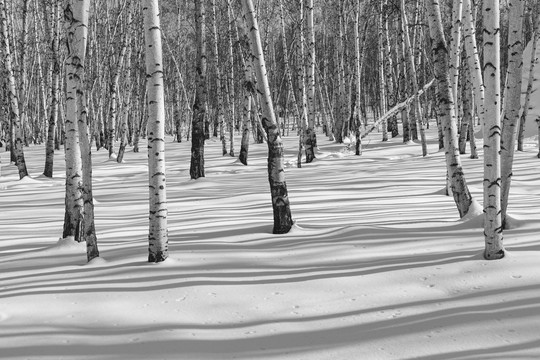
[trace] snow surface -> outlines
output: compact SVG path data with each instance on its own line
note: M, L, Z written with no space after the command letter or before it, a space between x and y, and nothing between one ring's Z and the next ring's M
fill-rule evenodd
M40 178L45 154L43 146L25 148L31 178L18 182L16 167L8 164L8 153L0 153L2 164L0 183L0 359L11 359L373 359L540 359L540 180L535 137L527 139L526 152L517 153L509 208L513 229L505 231L506 259L490 262L481 258L484 245L481 215L460 220L452 199L442 194L445 183L444 153L438 151L434 126L429 133L429 156L422 158L420 144L401 144L401 137L382 144L381 134L371 133L361 158L345 147L318 137L319 149L315 162L285 169L295 225L289 234L272 236L272 215L266 168L266 144L250 144L249 166L240 165L235 158L221 156L221 143L209 140L206 151L206 179L189 180L190 143L167 143L169 228L171 258L161 264L147 264L147 191L146 153L126 152L124 165L109 161L106 150L94 154L95 214L101 258L86 264L85 245L58 239L62 231L64 199L63 153L56 153L54 179ZM476 161L463 156L465 173L475 199L482 204L482 157ZM297 138L284 138L286 163L295 164Z

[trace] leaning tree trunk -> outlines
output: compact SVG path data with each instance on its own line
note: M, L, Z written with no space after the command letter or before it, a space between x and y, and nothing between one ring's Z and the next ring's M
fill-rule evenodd
M11 114L11 122L13 129L10 137L12 140L11 150L15 157L15 158L20 180L28 175L23 148L23 134L20 114L19 109L19 101L17 97L17 90L12 63L13 63L8 32L8 26L6 12L6 4L4 0L0 0L0 17L3 48L3 58L5 73L6 73Z
M148 261L156 263L164 261L168 256L167 213L165 151L165 114L163 68L162 50L158 0L144 0L143 5L146 52L147 103L148 109L148 153L149 175L149 252Z
M437 105L438 116L441 120L441 124L444 134L445 153L447 168L447 174L450 181L450 185L455 202L457 206L460 217L464 217L469 212L472 202L472 198L466 182L459 154L456 117L453 95L451 91L450 80L448 69L449 56L446 42L443 31L440 9L438 0L426 0L425 3L427 10L430 30L432 41L432 55L433 59L435 76L437 83Z
M124 36L124 39L112 77L110 85L110 108L109 112L108 133L108 147L109 157L115 155L114 149L116 126L118 115L118 97L120 73L122 68L129 40L129 32L128 30Z
M274 219L273 234L280 234L289 232L293 224L285 178L283 159L283 146L276 122L268 80L262 45L259 33L258 25L252 0L242 0L243 12L248 26L250 38L251 57L254 61L255 71L257 78L258 89L261 94L262 116L262 124L268 136L268 177L270 186Z
M485 89L485 115L483 125L484 147L484 179L483 183L484 205L484 227L485 247L484 258L489 259L499 259L505 257L505 250L503 246L503 231L501 213L501 179L500 156L501 122L500 105L501 101L500 70L500 23L499 0L484 0L482 13L483 17L483 52L484 56L483 69L483 74Z
M521 103L522 72L523 58L523 33L522 29L523 21L524 0L509 0L509 7L508 55L508 64L507 69L504 108L504 117L502 127L500 156L501 160L501 218L503 229L506 225L506 219L509 195L512 176L512 171Z
M195 12L197 57L196 71L197 75L197 85L195 99L193 107L192 132L192 138L190 172L191 179L197 179L201 177L205 177L204 164L205 123L205 116L207 104L207 90L206 79L207 75L206 44L205 7L204 0L195 0Z

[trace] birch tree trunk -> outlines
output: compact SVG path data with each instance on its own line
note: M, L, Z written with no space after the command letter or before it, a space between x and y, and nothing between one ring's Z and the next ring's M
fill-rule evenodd
M464 217L469 212L472 202L472 198L466 182L459 154L458 143L456 118L454 102L448 69L449 55L447 46L443 31L439 2L438 0L425 0L432 42L432 54L434 65L434 69L437 86L438 117L440 118L444 134L445 154L447 169L447 174L449 179L452 192L460 217Z
M68 57L66 63L66 79L65 130L66 188L64 229L63 234L64 239L72 235L77 242L83 241L81 235L84 206L81 189L82 185L82 161L80 145L80 137L78 125L79 114L78 109L78 93L82 87L82 81L80 69L84 67L88 18L89 0L68 0L67 5L64 10L64 16L67 28L67 42Z
M361 63L362 61L360 53L360 45L359 24L359 20L361 8L361 0L356 0L356 8L354 25L355 47L355 80L356 92L357 94L356 99L357 117L355 127L356 138L355 153L358 156L362 154L362 144L361 129L362 125L360 120L361 88L362 81L361 76Z
M503 228L506 227L506 219L509 195L512 177L512 172L521 102L522 73L523 57L523 22L524 0L509 0L509 20L508 43L508 59L504 107L504 117L502 125L502 135L500 156L501 158L501 219Z
M233 45L233 33L232 28L231 7L227 5L228 36L228 54L229 70L227 73L227 99L229 110L229 114L230 118L228 124L229 128L230 142L230 146L229 155L234 158L235 155L235 146L234 135L236 119L236 101L235 82L234 84L235 76L234 60Z
M251 0L242 0L243 11L248 26L250 38L251 56L254 63L257 80L258 89L262 97L261 101L262 109L262 124L268 136L268 176L271 194L274 219L273 234L280 234L289 232L293 224L290 207L283 163L283 146L276 122L268 80L262 45L259 33L258 25L253 4Z
M195 19L196 26L197 62L196 66L197 80L197 88L193 108L192 131L192 137L190 173L191 179L197 179L201 177L205 177L204 164L205 123L205 116L207 104L207 89L206 80L207 76L206 49L206 42L205 7L204 0L195 0Z
M500 165L501 135L500 105L501 101L500 70L500 16L498 0L484 0L482 12L483 16L483 51L484 55L483 74L485 89L485 115L483 125L484 147L484 179L483 184L485 220L484 224L485 249L484 256L487 260L504 258L505 254L503 243L503 231L501 213L501 169Z
M146 52L146 65L148 120L148 153L149 175L149 252L148 261L156 263L164 261L168 256L167 211L166 183L165 148L165 112L161 32L159 14L160 14L158 0L144 0L143 6Z
M218 124L219 128L220 140L222 144L222 155L224 156L228 154L226 141L223 96L221 81L221 73L219 61L219 56L218 35L217 28L216 5L215 0L211 0L212 12L212 24L214 48L214 59L215 75L217 98L217 116Z
M385 62L384 49L383 43L384 31L384 23L383 16L384 10L383 3L381 0L379 8L380 12L378 18L378 49L379 59L378 63L379 69L379 104L382 116L387 110L386 93L386 87L385 78L386 78L384 62ZM382 129L383 136L382 141L388 141L387 126L387 121L383 120L381 125Z
M6 4L4 0L0 0L0 17L2 37L3 47L3 58L4 68L7 79L7 86L11 115L11 125L13 129L10 138L12 141L11 150L14 155L20 179L28 176L23 148L23 135L21 119L19 109L19 101L17 95L17 88L13 68L13 58L11 52L10 42L8 32L8 20L6 14Z
M458 86L460 62L461 42L461 24L463 13L463 0L453 0L452 19L452 36L450 46L450 77L452 88L453 97L456 101L458 98Z
M54 156L54 149L55 133L58 120L59 95L60 79L59 43L60 33L60 9L59 2L55 0L51 2L51 18L52 23L50 28L51 42L52 79L50 93L51 96L49 117L47 130L46 151L46 158L43 175L52 179L53 174Z
M108 128L108 147L109 157L115 156L114 146L116 134L116 126L118 114L118 90L120 75L124 61L125 55L127 50L127 46L129 41L129 31L126 31L121 47L115 68L112 77L110 85L110 104Z
M408 57L409 68L411 72L409 75L411 79L412 89L415 98L413 102L413 106L416 120L419 124L421 140L422 152L423 156L427 156L427 142L425 134L424 124L422 115L422 111L420 101L417 95L419 90L417 78L416 69L413 50L411 45L410 40L408 29L408 23L405 10L405 1L401 0L402 15L402 19L404 31L404 35L405 45Z
M518 144L518 151L523 151L523 144L525 125L528 113L530 101L530 97L532 92L534 79L535 68L538 61L536 57L536 52L538 44L540 41L540 15L537 15L536 21L534 23L533 28L531 52L530 64L527 89L525 97L525 101L523 106L523 110L520 119L519 127ZM538 158L540 158L540 149L538 155ZM540 136L539 139L540 142Z
M242 119L242 129L241 148L239 156L239 161L243 164L247 166L247 162L249 150L250 124L251 122L252 107L253 97L256 92L252 72L252 64L251 59L246 60L244 57L244 51L241 44L246 44L249 48L249 40L244 30L244 25L238 22L236 28L237 42L240 50L239 55L241 67L244 71L244 80L243 84L244 96Z
M301 168L302 153L308 129L307 99L305 83L305 70L304 63L305 59L304 52L304 45L305 41L304 32L304 11L303 0L299 0L299 18L298 35L299 39L298 43L297 60L297 85L301 103L301 113L298 119L298 128L299 142L297 163L297 167ZM313 149L305 148L306 157L312 156Z
M469 73L471 79L476 110L481 123L483 122L485 112L484 101L485 101L484 82L482 72L482 68L479 57L478 49L476 41L476 29L473 11L471 4L471 0L463 0L463 20L464 42L465 50L467 54Z
M315 42L314 19L314 11L313 0L306 0L307 22L307 35L308 39L307 50L307 90L308 112L308 125L305 135L306 157L306 163L312 162L315 157L315 150L317 147L317 142L315 128L315 121L316 113L315 102L316 98L315 85L315 67L316 63Z

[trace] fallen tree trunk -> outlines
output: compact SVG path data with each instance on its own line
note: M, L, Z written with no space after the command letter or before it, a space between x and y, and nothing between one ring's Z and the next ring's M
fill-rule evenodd
M378 120L373 123L369 129L362 134L361 139L363 139L369 135L372 131L376 129L379 124L385 120L386 120L395 114L400 111L414 101L415 98L420 96L430 88L434 83L436 79L432 79L429 83L425 84L423 88L418 91L418 93L410 97L406 100L396 105L391 109L381 116Z

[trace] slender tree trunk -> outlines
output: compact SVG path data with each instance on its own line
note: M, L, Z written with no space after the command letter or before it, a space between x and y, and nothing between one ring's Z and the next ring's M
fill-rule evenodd
M469 212L472 202L472 198L466 182L459 154L455 108L452 94L448 69L449 55L443 31L439 2L436 0L426 0L425 3L427 10L430 30L432 41L432 54L434 65L435 76L437 84L437 109L438 113L444 133L445 153L447 168L447 174L449 179L452 192L460 217L464 216Z
M54 156L54 150L55 132L58 120L60 76L59 46L60 30L60 7L58 2L55 0L51 2L51 18L52 22L51 27L51 50L52 72L51 91L50 89L51 98L46 145L46 157L44 170L43 174L47 177L52 178L53 174Z
M301 169L302 152L308 130L308 119L307 106L308 108L305 81L305 73L304 60L305 62L304 49L305 38L304 35L304 8L303 0L299 0L299 5L300 6L299 13L298 31L299 35L297 57L298 55L297 64L297 79L298 93L300 97L301 105L301 113L298 119L298 127L299 143L298 152L297 167ZM306 148L306 157L310 156L312 162L313 156L313 148L308 149Z
M235 107L236 101L235 82L234 84L235 77L233 43L232 18L231 17L231 7L227 5L228 36L228 56L229 70L227 73L227 100L229 111L229 116L230 118L228 123L230 138L230 146L229 155L233 158L235 155L234 138L234 134L236 119L236 111Z
M484 211L485 215L484 224L485 247L484 258L489 259L499 259L505 256L505 251L503 245L503 231L501 213L501 161L500 157L501 121L500 105L501 101L500 74L500 16L498 0L484 0L483 7L483 51L484 55L483 74L485 89L485 114L483 126L484 144Z
M146 52L146 64L148 120L148 143L149 185L149 252L148 261L157 263L165 260L168 256L167 212L165 150L165 114L163 68L162 50L158 0L144 0L143 5Z
M452 33L450 45L450 78L452 89L453 97L457 102L458 96L458 85L460 64L461 40L461 24L463 13L463 0L453 0L452 17Z
M219 61L219 54L218 37L217 28L216 5L215 0L211 0L212 12L212 21L214 53L215 80L216 84L217 100L217 119L219 128L220 140L222 144L222 155L224 156L228 154L227 147L225 129L224 107L223 98L223 94L221 80L221 73Z
M10 138L12 142L11 150L15 158L20 180L28 175L23 148L23 129L19 109L19 101L17 95L17 90L13 68L13 61L8 33L8 20L6 14L6 4L4 0L0 0L0 17L3 47L3 57L4 67L6 74L8 86L8 95L10 102L12 132Z
M129 31L126 31L126 34L124 35L124 39L112 77L110 85L110 108L109 112L108 133L108 145L109 157L111 157L115 154L114 147L115 140L116 134L116 126L118 114L118 90L120 75L125 57L129 40Z
M523 109L520 119L519 125L518 144L518 151L523 151L523 144L524 136L525 124L528 114L529 107L530 103L530 99L533 87L534 77L535 70L537 61L536 54L537 47L540 40L540 15L537 15L536 21L534 23L533 28L531 51L530 65L528 77L528 82ZM538 156L540 159L540 150ZM540 142L540 136L539 139Z
M508 57L508 62L506 80L504 117L502 125L501 144L501 149L500 153L501 161L501 212L503 229L506 226L506 219L509 195L512 177L512 171L521 103L522 72L523 58L523 33L522 29L523 21L524 0L509 0L509 7Z
M464 40L465 50L467 54L469 73L472 83L475 105L477 114L481 123L483 123L484 113L485 115L484 100L484 83L476 40L476 30L473 11L471 4L471 0L463 0L463 20Z
M384 13L383 0L380 3L379 11L380 11L378 19L378 49L379 59L378 63L379 69L379 104L382 116L387 110L386 93L386 78L385 69L384 62L385 64L384 45ZM388 141L387 126L387 121L383 120L381 125L382 129L383 136L382 141Z
M205 7L204 0L195 0L196 39L197 49L197 63L196 67L197 79L197 87L195 101L193 107L192 134L191 158L190 173L191 179L197 179L205 176L204 165L204 144L206 135L205 128L205 116L207 104L207 86L206 82L207 78L206 49L206 42Z
M307 24L307 35L308 39L307 50L307 91L308 113L308 124L305 135L306 157L306 163L312 162L315 157L315 150L317 147L317 142L315 128L315 121L316 113L315 102L316 98L315 85L315 67L316 63L315 42L314 19L314 11L313 0L306 0Z
M360 97L362 86L361 88L362 82L361 73L362 69L361 64L363 61L360 54L360 45L359 24L359 20L361 8L361 0L356 0L356 8L354 25L355 47L355 72L356 100L357 117L355 123L355 134L356 140L355 151L355 155L362 155L362 144L361 129L362 125L360 119L360 111L361 95Z
M411 80L413 95L414 93L415 98L413 102L413 107L415 115L415 118L419 125L420 131L422 150L423 157L427 155L427 143L424 126L420 101L417 95L419 90L417 79L413 50L411 45L409 36L407 19L405 9L405 0L401 0L402 16L402 21L404 25L404 33L405 45L408 57L409 68L411 72L409 75Z
M283 146L276 122L273 107L270 90L267 77L267 73L255 10L251 0L242 0L243 11L249 30L251 50L251 57L254 61L255 70L257 77L257 83L259 91L263 97L261 102L263 115L262 124L268 136L268 178L270 186L274 219L273 234L280 234L289 232L293 224L290 207L283 163Z

